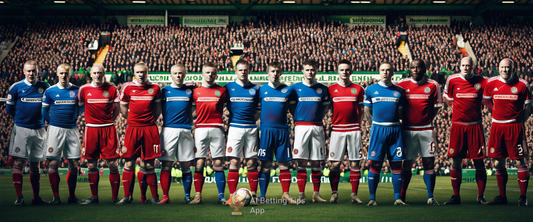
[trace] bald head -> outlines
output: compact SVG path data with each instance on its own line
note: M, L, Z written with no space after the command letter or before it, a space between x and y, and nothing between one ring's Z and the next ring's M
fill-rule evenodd
M461 59L460 70L461 70L460 74L465 78L471 76L473 69L473 62L472 58L467 56L468 57L464 57Z
M514 67L514 61L508 58L505 58L500 61L499 66L500 77L504 80L506 81L510 80L515 76Z

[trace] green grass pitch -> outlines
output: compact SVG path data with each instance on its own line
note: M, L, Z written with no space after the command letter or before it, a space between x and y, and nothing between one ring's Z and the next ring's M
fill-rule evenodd
M380 183L377 192L377 198L378 206L368 207L364 205L355 205L350 202L351 187L349 183L340 183L339 188L339 204L323 203L311 203L312 183L307 183L306 192L309 202L305 205L264 204L257 206L247 206L242 209L243 217L230 216L232 209L228 206L217 205L217 192L215 184L205 184L203 190L203 205L184 205L183 200L183 188L181 184L173 183L170 192L171 203L167 205L141 205L136 203L139 197L139 188L137 183L134 194L135 203L123 206L113 205L111 201L110 188L107 176L101 176L99 189L100 205L70 205L66 204L68 193L65 176L61 176L60 195L64 203L59 206L31 206L32 194L28 176L24 176L23 192L26 202L26 206L18 207L13 205L16 197L12 183L11 176L0 175L0 221L122 221L307 221L447 221L533 221L533 206L517 207L517 201L520 193L515 176L510 176L507 189L509 204L505 206L496 206L480 205L476 203L477 188L475 183L464 183L461 190L462 204L457 206L442 206L444 202L448 200L452 194L449 177L437 177L435 196L441 206L426 206L426 190L421 176L413 176L407 195L408 206L393 206L393 192L391 183ZM489 177L485 196L489 200L498 195L498 191L495 177ZM52 195L47 176L42 175L41 180L41 197L47 201L51 199ZM266 198L281 198L281 187L279 183L271 183ZM78 183L77 196L81 199L90 196L89 183ZM360 185L359 196L365 203L369 200L368 187L365 183ZM324 198L329 200L331 190L329 184L322 184L321 193ZM292 183L290 194L295 198L298 194L297 184ZM248 188L248 184L239 184L238 188ZM529 198L533 197L530 185ZM124 193L121 186L119 197ZM226 199L229 195L226 190ZM147 196L151 195L149 189ZM162 196L161 189L158 193Z

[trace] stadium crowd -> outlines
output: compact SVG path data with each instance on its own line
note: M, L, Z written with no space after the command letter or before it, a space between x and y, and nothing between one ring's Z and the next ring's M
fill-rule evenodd
M380 62L392 61L399 72L407 69L410 60L401 55L395 45L396 34L403 25L391 25L382 30L379 26L356 26L352 28L337 22L326 21L307 13L295 14L259 14L256 21L239 24L232 22L225 28L196 28L179 26L120 26L115 18L100 22L96 19L83 19L41 20L0 24L0 39L14 39L13 30L25 30L18 35L19 40L0 65L0 97L5 98L10 85L23 78L22 65L26 60L33 59L39 62L39 78L52 84L56 84L55 69L60 63L70 63L73 68L72 84L82 85L90 81L87 71L94 57L87 49L87 45L100 35L100 30L111 32L110 49L104 62L105 69L114 73L113 80L118 87L130 79L123 72L131 70L134 64L141 61L147 63L151 71L168 71L174 63L185 63L189 72L200 72L203 64L207 62L215 62L219 71L232 71L231 48L234 43L244 43L244 58L251 62L253 72L264 72L269 61L282 61L284 71L300 71L303 59L316 59L319 63L319 71L336 71L336 64L341 58L353 61L354 71L376 71ZM473 25L465 21L454 21L451 26L408 27L409 43L413 57L425 60L430 77L438 80L443 90L446 76L458 71L458 63L463 55L457 47L454 34L462 34L470 42L478 60L477 74L488 77L498 75L497 64L501 58L510 57L517 61L519 76L533 83L532 39L533 25L525 20L506 19L507 15L503 14L486 21L484 25ZM444 106L434 121L438 152L435 168L443 172L451 167L451 160L447 156L447 146L450 134L451 108ZM8 148L13 121L2 104L0 120L0 168L4 167L8 157ZM367 156L370 123L362 121L363 158ZM527 139L530 155L533 147L533 119L527 122ZM124 141L126 121L120 116L116 122L120 142ZM490 130L491 116L485 107L483 111L483 123L487 140ZM331 112L324 119L328 147L331 127ZM289 113L291 143L294 142L294 120ZM83 114L78 120L81 141L85 125ZM378 81L374 80L359 83L365 87ZM226 133L228 126L228 115L227 110L224 117ZM486 168L493 168L492 162L486 159ZM348 161L344 161L342 169L349 170ZM466 161L466 167L472 168L473 164ZM514 162L508 161L508 167L514 167ZM421 167L421 162L415 162L414 167ZM368 162L362 166L368 170ZM506 39L513 35L512 42ZM384 170L388 171L389 167L385 165Z

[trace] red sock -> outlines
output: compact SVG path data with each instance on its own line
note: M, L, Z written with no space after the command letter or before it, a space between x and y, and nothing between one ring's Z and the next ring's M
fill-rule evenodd
M319 192L321 183L320 178L321 180L322 172L320 171L312 171L312 176L311 174L313 186L314 190L314 192Z
M140 199L146 199L147 186L146 175L145 171L142 168L137 174L137 179L140 187L141 195Z
M134 175L135 177L134 171L124 168L122 176L122 181L124 189L124 197L128 197L132 196L132 189L134 182Z
M234 169L230 167L227 177L227 181L228 187L230 194L233 194L236 190L238 184L239 178L239 174L238 169Z
M194 180L195 192L197 192L201 193L202 192L203 182L204 184L204 179L203 172L201 173L195 172L194 175Z
M410 170L408 171L403 171L402 178L402 187L400 195L402 197L406 197L406 191L408 188L408 186L412 177L412 171Z
M110 173L109 178L110 183L112 191L112 200L113 200L118 197L118 195L120 184L120 175L117 171L117 173Z
M461 168L455 168L452 166L450 173L451 178L451 182L454 194L454 195L459 196L460 196L460 188L462 181L462 173Z
M518 181L520 189L521 195L526 196L526 194L528 186L529 176L530 178L529 170L527 166L528 165L522 165L517 167L518 169Z
M33 199L40 197L39 195L40 187L40 175L41 174L37 173L30 172L30 181L33 193Z
M146 175L146 181L151 190L152 198L158 198L158 187L157 176L155 172L155 171L152 170L151 172L147 172Z
M49 179L51 186L51 187L54 197L59 197L59 185L60 179L59 175L57 171L55 172L49 171Z
M340 171L332 171L334 170L330 171L329 180L330 178L330 184L332 192L337 192L338 190L338 186L340 178Z
M352 193L358 194L359 181L361 177L361 174L360 169L351 169L350 174L350 181L352 188Z
M98 191L99 175L99 171L97 170L95 171L89 171L88 173L88 177L90 185L90 187L93 199L94 198L98 198Z
M299 190L300 194L301 193L305 192L305 188L307 181L307 174L306 169L300 170L300 168L297 172L297 182Z
M76 197L75 193L77 182L77 172L75 173L73 173L69 171L67 173L67 181L69 193L69 197Z
M478 196L483 196L485 190L487 178L486 170L483 168L478 168L480 169L476 169L476 172L475 177L478 189Z
M289 192L291 181L291 174L289 170L280 170L280 174L279 177L282 188L282 192L285 193L285 192Z
M163 191L163 195L168 197L169 191L171 184L171 173L170 169L162 169L160 173L160 179L162 191Z
M258 178L259 172L256 170L250 170L252 171L248 171L248 175L247 176L249 183L250 187L250 191L254 193L258 192L257 191L258 183Z
M15 188L17 196L19 197L23 196L22 191L23 177L21 168L16 166L13 166L12 169L12 174L13 184Z
M506 169L496 169L496 172L497 184L499 188L499 192L500 196L505 197L506 197L506 186L508 179L508 174Z

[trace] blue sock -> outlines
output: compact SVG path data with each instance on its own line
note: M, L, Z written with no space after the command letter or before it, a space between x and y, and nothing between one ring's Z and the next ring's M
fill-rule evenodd
M402 170L400 169L401 170L397 170L397 172L393 172L396 170L393 170L392 179L394 194L394 200L396 200L400 199L401 192L402 186Z
M260 171L258 176L259 180L258 182L260 187L260 197L266 197L266 193L270 180L270 170L268 173L264 173Z
M424 173L423 178L425 184L427 188L427 195L428 199L432 198L434 197L434 193L433 195L435 184L436 176L433 172L433 174L430 174Z
M224 198L225 186L226 184L224 171L216 171L215 174L215 179L217 188L219 193L218 197L219 199Z
M376 174L369 170L368 175L368 183L370 196L369 200L376 200L376 198L375 196L377 187L380 181L380 174Z
M185 193L185 197L190 197L190 193L192 184L192 173L190 172L186 173L185 172L182 176L182 181Z

